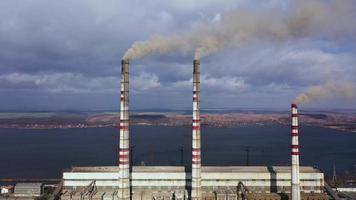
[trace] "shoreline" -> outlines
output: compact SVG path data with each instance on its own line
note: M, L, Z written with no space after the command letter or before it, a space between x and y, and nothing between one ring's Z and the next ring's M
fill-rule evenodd
M0 129L7 129L28 130L42 130L63 129L80 129L101 128L115 128L120 129L115 125L94 125L80 126L80 127L73 125L65 125L45 126L47 127L41 126L1 126L0 124ZM209 125L205 124L201 126L203 127L218 128L224 129L225 128L235 128L243 126L258 126L277 125L281 125L288 126L290 125L285 123L271 122L261 122L257 123L242 123L238 124L222 125ZM351 130L346 128L334 126L329 126L310 124L305 124L302 126L314 127L323 128L340 131L350 133L356 133L356 130ZM191 128L188 124L186 125L164 124L141 124L137 123L139 124L132 124L129 126L147 126L168 127L187 128Z

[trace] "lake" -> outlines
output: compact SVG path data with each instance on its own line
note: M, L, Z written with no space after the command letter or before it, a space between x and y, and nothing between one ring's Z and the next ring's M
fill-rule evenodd
M0 129L0 178L59 178L63 169L76 166L115 165L117 160L116 152L118 141L119 130L115 128L86 128L84 129L47 129L43 130L25 129ZM203 127L202 132L202 165L290 165L290 126L275 125L249 125L230 128L219 128ZM133 155L133 164L138 165L181 165L182 161L186 165L190 165L191 135L191 129L182 127L142 126L132 126L130 130L131 143L134 147ZM352 133L317 127L302 126L300 130L300 137L301 165L317 166L330 175L334 162L338 173L351 172L356 162L356 134ZM183 155L180 151L183 147ZM247 151L249 155L247 162Z

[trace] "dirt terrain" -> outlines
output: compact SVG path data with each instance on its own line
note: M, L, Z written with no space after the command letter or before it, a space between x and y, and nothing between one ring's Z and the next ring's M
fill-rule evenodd
M77 128L100 127L114 127L118 125L119 117L119 113L115 112L83 112L45 113L0 113L0 128L31 128L36 129L59 128ZM289 125L290 121L290 112L272 112L250 111L235 111L233 112L202 112L201 117L202 126L221 127L231 127L239 125L256 125L276 123ZM354 132L356 132L356 112L331 112L315 111L313 112L300 112L300 123L306 125L310 125ZM191 126L191 114L184 112L133 112L130 116L130 125L147 125L170 126Z

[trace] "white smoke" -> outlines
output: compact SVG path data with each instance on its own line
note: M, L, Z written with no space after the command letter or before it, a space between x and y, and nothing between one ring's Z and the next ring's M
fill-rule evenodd
M293 0L288 10L277 10L273 9L269 10L237 10L223 14L220 21L210 24L202 25L187 33L178 35L178 34L164 36L160 35L155 35L144 41L140 41L136 42L128 49L123 58L126 59L133 59L140 58L149 54L162 53L166 53L179 50L182 51L195 51L195 58L198 59L220 50L226 47L232 47L237 46L244 42L248 42L257 39L264 39L282 41L290 40L294 38L313 37L328 37L334 39L345 37L354 37L356 32L356 23L353 22L356 17L356 11L355 0Z
M322 85L313 86L309 88L305 91L297 96L294 101L294 102L298 104L305 103L322 98L332 95L343 96L341 97L350 98L355 97L356 91L355 83L349 82L335 82L329 81Z

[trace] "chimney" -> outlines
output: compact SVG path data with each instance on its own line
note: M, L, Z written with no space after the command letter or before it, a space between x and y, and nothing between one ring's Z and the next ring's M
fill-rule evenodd
M291 175L291 194L292 200L300 200L300 189L299 168L299 143L298 138L299 134L298 117L298 109L296 104L292 104L291 107L291 116L292 120L291 131L291 160L292 164Z
M119 183L118 200L130 200L130 165L129 135L129 60L122 60L121 83L121 91L120 98L121 102L120 107L120 135L119 156Z
M200 60L194 60L193 67L193 103L192 136L192 181L191 200L201 200L201 195L202 197L201 190L201 152L200 129Z

